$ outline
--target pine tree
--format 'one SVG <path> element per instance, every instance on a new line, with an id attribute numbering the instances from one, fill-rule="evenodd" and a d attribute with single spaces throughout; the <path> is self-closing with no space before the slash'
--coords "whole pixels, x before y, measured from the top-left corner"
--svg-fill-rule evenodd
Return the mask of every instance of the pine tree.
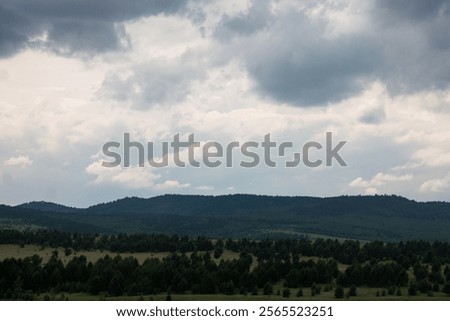
<path id="1" fill-rule="evenodd" d="M 344 288 L 340 285 L 339 284 L 336 288 L 335 292 L 334 294 L 335 298 L 340 299 L 344 297 Z"/>
<path id="2" fill-rule="evenodd" d="M 290 295 L 290 290 L 289 288 L 285 288 L 284 290 L 283 288 L 282 296 L 286 298 L 288 298 Z"/>
<path id="3" fill-rule="evenodd" d="M 271 295 L 273 292 L 273 287 L 271 283 L 269 282 L 267 282 L 264 286 L 263 290 L 263 294 L 266 295 Z"/>
<path id="4" fill-rule="evenodd" d="M 349 296 L 357 296 L 357 289 L 355 285 L 351 285 L 351 287 L 349 289 Z"/>

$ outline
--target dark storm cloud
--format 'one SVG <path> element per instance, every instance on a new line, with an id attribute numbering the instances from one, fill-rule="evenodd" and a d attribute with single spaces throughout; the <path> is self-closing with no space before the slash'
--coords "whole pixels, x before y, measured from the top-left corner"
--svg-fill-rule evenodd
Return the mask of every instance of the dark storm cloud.
<path id="1" fill-rule="evenodd" d="M 179 10 L 184 5 L 185 1 L 167 0 L 136 0 L 132 1 L 112 0 L 83 0 L 79 1 L 57 0 L 38 0 L 32 1 L 17 0 L 13 1 L 0 1 L 0 57 L 8 57 L 29 46 L 40 47 L 54 51 L 61 54 L 71 55 L 77 53 L 92 54 L 119 49 L 128 41 L 121 23 L 127 21 L 161 13 L 173 13 Z M 46 34 L 46 38 L 38 40 L 37 38 L 44 36 Z"/>
<path id="2" fill-rule="evenodd" d="M 239 57 L 255 83 L 255 89 L 262 95 L 270 97 L 280 102 L 304 107 L 309 106 L 320 106 L 343 100 L 357 94 L 373 80 L 379 80 L 385 84 L 392 95 L 436 89 L 447 89 L 450 83 L 450 7 L 448 1 L 404 0 L 398 1 L 374 0 L 370 11 L 364 12 L 368 27 L 330 35 L 335 29 L 332 20 L 327 20 L 326 16 L 311 18 L 304 10 L 270 11 L 270 3 L 254 1 L 248 12 L 223 17 L 214 34 L 216 39 L 228 49 L 223 55 L 231 57 Z M 329 8 L 330 12 L 341 8 Z M 239 39 L 232 43 L 229 39 Z"/>
<path id="3" fill-rule="evenodd" d="M 28 35 L 32 35 L 36 32 L 25 17 L 21 14 L 13 10 L 8 9 L 3 7 L 0 2 L 0 58 L 3 57 L 12 55 L 24 47 L 27 41 Z"/>
<path id="4" fill-rule="evenodd" d="M 429 42 L 432 47 L 437 50 L 446 51 L 450 48 L 450 33 L 446 31 L 450 30 L 450 18 L 447 14 L 447 16 L 442 16 L 435 20 L 433 24 L 428 28 L 427 33 L 429 37 Z"/>
<path id="5" fill-rule="evenodd" d="M 399 94 L 429 90 L 439 90 L 448 89 L 450 82 L 450 32 L 450 8 L 449 1 L 433 0 L 429 1 L 423 0 L 403 0 L 399 1 L 377 0 L 375 4 L 377 9 L 372 12 L 373 28 L 384 47 L 385 56 L 382 64 L 378 69 L 378 77 L 383 80 L 392 94 Z"/>
<path id="6" fill-rule="evenodd" d="M 400 19 L 398 18 L 409 19 L 419 21 L 431 18 L 439 14 L 444 13 L 448 14 L 449 6 L 448 0 L 394 0 L 396 1 L 388 0 L 377 0 L 376 3 L 378 8 L 386 20 L 386 17 L 391 17 L 394 19 Z"/>
<path id="7" fill-rule="evenodd" d="M 326 103 L 339 101 L 359 92 L 363 84 L 363 80 L 370 76 L 374 69 L 379 56 L 378 49 L 363 39 L 354 38 L 342 39 L 338 41 L 330 41 L 319 37 L 307 40 L 299 35 L 284 50 L 278 51 L 273 49 L 278 47 L 277 43 L 267 47 L 259 53 L 259 57 L 255 57 L 247 62 L 249 72 L 257 82 L 257 90 L 263 94 L 268 93 L 277 100 L 287 102 L 294 105 L 305 106 L 318 105 Z"/>
<path id="8" fill-rule="evenodd" d="M 333 39 L 325 36 L 325 24 L 313 23 L 301 12 L 291 12 L 278 16 L 273 15 L 267 7 L 261 9 L 259 2 L 255 2 L 246 15 L 240 14 L 233 18 L 225 16 L 220 23 L 215 35 L 218 40 L 225 43 L 233 37 L 233 33 L 242 37 L 249 36 L 243 40 L 244 44 L 240 48 L 244 51 L 239 52 L 250 75 L 255 81 L 255 88 L 261 95 L 271 97 L 278 101 L 300 106 L 314 106 L 339 101 L 359 92 L 365 80 L 371 77 L 380 57 L 380 47 L 365 37 L 352 34 Z M 251 34 L 264 30 L 256 37 Z"/>

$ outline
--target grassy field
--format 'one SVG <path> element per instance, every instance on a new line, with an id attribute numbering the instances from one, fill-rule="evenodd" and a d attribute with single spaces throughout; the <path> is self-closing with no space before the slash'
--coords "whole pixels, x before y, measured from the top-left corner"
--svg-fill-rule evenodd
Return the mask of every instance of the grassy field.
<path id="1" fill-rule="evenodd" d="M 131 256 L 137 259 L 141 265 L 147 258 L 156 258 L 161 259 L 171 254 L 170 252 L 159 252 L 155 253 L 151 252 L 138 253 L 124 252 L 115 252 L 95 250 L 91 251 L 74 251 L 69 256 L 65 255 L 63 247 L 55 248 L 50 248 L 48 247 L 44 248 L 34 245 L 26 245 L 22 247 L 14 244 L 0 244 L 0 260 L 3 260 L 7 258 L 23 258 L 32 256 L 36 254 L 40 256 L 45 264 L 50 258 L 55 250 L 57 250 L 60 258 L 65 265 L 74 257 L 83 255 L 86 256 L 88 262 L 95 262 L 99 259 L 107 255 L 114 257 L 114 256 L 119 255 L 123 257 L 127 257 Z M 231 251 L 225 250 L 221 257 L 214 260 L 218 262 L 221 260 L 230 260 L 239 258 L 239 254 Z M 190 255 L 190 251 L 185 254 Z"/>
<path id="2" fill-rule="evenodd" d="M 334 298 L 334 291 L 324 292 L 318 295 L 311 296 L 310 289 L 304 289 L 304 294 L 301 298 L 296 296 L 297 289 L 291 289 L 291 295 L 287 298 L 277 294 L 267 295 L 260 294 L 254 295 L 249 294 L 245 295 L 239 294 L 232 295 L 216 294 L 171 294 L 172 301 L 332 301 L 336 300 L 343 301 L 445 301 L 450 300 L 450 297 L 442 293 L 434 293 L 433 297 L 426 294 L 419 294 L 415 296 L 408 296 L 407 288 L 401 288 L 402 296 L 393 295 L 377 296 L 377 292 L 381 293 L 384 289 L 374 288 L 363 288 L 358 288 L 357 296 L 340 299 Z M 97 301 L 101 300 L 112 301 L 165 301 L 168 294 L 163 294 L 136 296 L 122 296 L 118 297 L 108 296 L 104 294 L 96 295 L 92 295 L 84 293 L 73 293 L 69 294 L 59 294 L 51 296 L 52 300 L 89 301 Z M 42 294 L 35 298 L 40 301 L 44 299 L 45 294 Z M 259 290 L 260 293 L 263 291 Z"/>
<path id="3" fill-rule="evenodd" d="M 119 255 L 123 257 L 127 257 L 131 256 L 137 259 L 141 265 L 147 258 L 156 258 L 161 259 L 171 254 L 170 252 L 146 252 L 142 253 L 138 252 L 137 253 L 127 252 L 115 252 L 95 250 L 91 251 L 76 251 L 67 256 L 64 252 L 64 248 L 61 247 L 57 248 L 50 248 L 48 247 L 44 248 L 34 245 L 25 245 L 22 247 L 15 244 L 0 244 L 0 261 L 9 258 L 24 258 L 32 256 L 36 254 L 40 256 L 45 264 L 50 258 L 53 252 L 57 250 L 60 258 L 65 265 L 74 257 L 83 255 L 86 256 L 88 262 L 92 262 L 94 263 L 99 259 L 107 255 L 114 257 L 114 256 Z M 217 264 L 222 260 L 231 260 L 239 258 L 239 253 L 233 252 L 225 249 L 220 258 L 214 260 Z M 320 259 L 317 257 L 310 257 L 302 256 L 301 261 L 311 259 L 315 261 Z M 339 264 L 338 269 L 343 272 L 347 267 L 347 265 Z M 255 257 L 253 257 L 253 262 L 251 268 L 252 269 L 257 266 L 257 261 Z M 193 252 L 187 252 L 186 255 L 190 255 Z M 205 252 L 199 252 L 200 254 Z"/>

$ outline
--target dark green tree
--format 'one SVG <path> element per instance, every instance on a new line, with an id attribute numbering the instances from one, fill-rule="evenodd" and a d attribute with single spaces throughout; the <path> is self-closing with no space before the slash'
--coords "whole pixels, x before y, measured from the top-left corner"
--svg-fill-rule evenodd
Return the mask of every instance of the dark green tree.
<path id="1" fill-rule="evenodd" d="M 416 282 L 415 281 L 411 281 L 413 282 L 410 282 L 410 284 L 408 288 L 408 295 L 412 296 L 416 296 L 418 291 L 418 287 Z"/>
<path id="2" fill-rule="evenodd" d="M 442 292 L 443 292 L 449 296 L 450 296 L 450 282 L 447 282 L 443 287 Z"/>
<path id="3" fill-rule="evenodd" d="M 349 289 L 349 293 L 348 291 L 349 296 L 357 296 L 357 289 L 355 285 L 351 285 Z"/>
<path id="4" fill-rule="evenodd" d="M 273 292 L 273 287 L 271 283 L 269 282 L 268 282 L 264 285 L 263 290 L 263 294 L 266 295 L 271 295 Z"/>
<path id="5" fill-rule="evenodd" d="M 335 290 L 334 296 L 338 299 L 342 299 L 344 296 L 344 288 L 340 285 L 338 285 Z"/>

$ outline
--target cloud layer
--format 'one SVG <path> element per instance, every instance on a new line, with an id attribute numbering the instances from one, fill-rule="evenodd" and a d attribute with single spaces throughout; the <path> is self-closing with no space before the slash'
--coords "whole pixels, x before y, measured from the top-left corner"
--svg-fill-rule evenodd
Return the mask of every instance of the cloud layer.
<path id="1" fill-rule="evenodd" d="M 84 0 L 75 2 L 66 0 L 59 1 L 55 0 L 40 0 L 31 2 L 22 0 L 16 1 L 1 1 L 0 6 L 0 28 L 2 36 L 0 38 L 0 56 L 8 57 L 28 47 L 35 47 L 53 51 L 58 54 L 66 55 L 81 54 L 94 54 L 123 49 L 129 44 L 123 23 L 144 17 L 163 13 L 172 14 L 183 8 L 184 1 L 171 0 L 167 1 L 161 0 L 137 0 L 130 3 L 118 0 L 111 1 L 97 0 L 90 1 Z"/>
<path id="2" fill-rule="evenodd" d="M 153 1 L 70 1 L 42 0 L 30 1 L 0 1 L 0 138 L 0 203 L 12 204 L 41 199 L 81 206 L 131 195 L 148 196 L 164 193 L 241 193 L 307 195 L 369 194 L 378 193 L 399 194 L 422 200 L 449 200 L 450 122 L 450 6 L 447 1 L 328 0 L 320 1 Z M 99 165 L 104 158 L 100 148 L 109 140 L 121 141 L 125 132 L 141 143 L 170 141 L 177 132 L 184 137 L 193 132 L 201 142 L 261 141 L 268 132 L 279 142 L 290 141 L 298 147 L 311 140 L 322 142 L 326 131 L 332 131 L 337 140 L 348 140 L 342 153 L 349 167 L 315 168 L 205 168 L 104 168 Z"/>

